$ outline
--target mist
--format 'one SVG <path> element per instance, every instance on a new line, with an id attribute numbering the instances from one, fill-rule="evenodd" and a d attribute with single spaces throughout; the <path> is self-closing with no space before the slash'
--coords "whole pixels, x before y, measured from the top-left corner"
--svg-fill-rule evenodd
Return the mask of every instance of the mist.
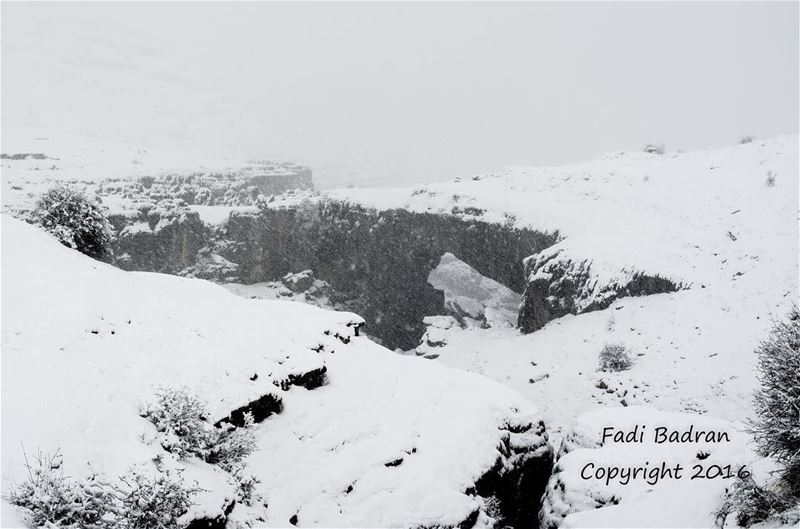
<path id="1" fill-rule="evenodd" d="M 609 151 L 638 150 L 647 142 L 666 143 L 668 150 L 689 150 L 735 143 L 743 134 L 766 138 L 798 131 L 798 6 L 797 2 L 629 3 L 221 3 L 7 3 L 2 3 L 2 133 L 4 140 L 24 131 L 96 137 L 163 149 L 189 149 L 228 155 L 292 160 L 312 166 L 317 187 L 400 185 L 496 171 L 510 165 L 549 165 L 586 161 Z"/>

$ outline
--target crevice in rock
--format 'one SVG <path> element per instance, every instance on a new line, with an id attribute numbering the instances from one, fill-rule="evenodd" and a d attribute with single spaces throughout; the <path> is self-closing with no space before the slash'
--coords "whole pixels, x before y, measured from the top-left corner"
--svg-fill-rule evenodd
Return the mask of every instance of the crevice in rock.
<path id="1" fill-rule="evenodd" d="M 510 425 L 505 429 L 509 432 L 499 449 L 501 454 L 497 459 L 494 466 L 475 482 L 474 492 L 484 498 L 495 498 L 496 508 L 504 526 L 520 529 L 533 529 L 538 527 L 538 516 L 541 505 L 541 500 L 552 472 L 553 462 L 553 451 L 549 444 L 536 447 L 526 446 L 511 442 L 511 435 L 533 435 L 537 437 L 545 435 L 545 424 L 541 420 L 536 424 L 520 424 Z"/>

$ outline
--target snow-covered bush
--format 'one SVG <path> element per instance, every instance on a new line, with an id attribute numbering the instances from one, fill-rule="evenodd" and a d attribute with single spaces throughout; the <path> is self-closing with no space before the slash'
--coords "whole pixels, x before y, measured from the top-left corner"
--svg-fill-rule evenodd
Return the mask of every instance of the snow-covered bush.
<path id="1" fill-rule="evenodd" d="M 608 372 L 611 371 L 617 372 L 629 369 L 633 366 L 633 360 L 627 348 L 622 344 L 605 344 L 599 355 L 599 370 Z"/>
<path id="2" fill-rule="evenodd" d="M 643 152 L 650 154 L 656 154 L 661 155 L 665 153 L 665 144 L 658 144 L 648 143 L 643 148 Z"/>
<path id="3" fill-rule="evenodd" d="M 749 135 L 745 135 L 740 138 L 738 143 L 741 145 L 743 144 L 747 144 L 753 142 L 755 138 L 754 137 Z"/>
<path id="4" fill-rule="evenodd" d="M 10 492 L 9 499 L 10 503 L 26 508 L 29 512 L 32 525 L 38 527 L 51 523 L 63 527 L 67 527 L 79 524 L 90 524 L 97 520 L 85 519 L 81 516 L 84 497 L 80 487 L 74 482 L 65 476 L 62 469 L 62 458 L 60 452 L 50 455 L 39 452 L 31 463 L 26 456 L 27 478 L 24 482 L 13 487 Z"/>
<path id="5" fill-rule="evenodd" d="M 789 507 L 786 500 L 774 492 L 757 484 L 751 476 L 744 478 L 739 478 L 727 489 L 723 503 L 715 513 L 716 522 L 719 527 L 724 527 L 729 517 L 733 515 L 736 525 L 746 527 L 775 516 Z"/>
<path id="6" fill-rule="evenodd" d="M 99 201 L 90 198 L 80 192 L 65 186 L 58 186 L 49 190 L 40 197 L 33 212 L 33 219 L 51 233 L 63 244 L 93 258 L 102 259 L 108 256 L 112 239 L 112 232 L 106 210 Z"/>
<path id="7" fill-rule="evenodd" d="M 163 448 L 181 458 L 194 455 L 209 463 L 216 464 L 228 471 L 237 463 L 256 450 L 252 413 L 244 413 L 244 426 L 225 425 L 219 428 L 215 427 L 206 420 L 208 414 L 205 404 L 194 394 L 185 387 L 178 388 L 159 388 L 156 392 L 156 402 L 143 410 L 142 415 L 150 421 L 161 435 L 160 441 Z"/>
<path id="8" fill-rule="evenodd" d="M 770 170 L 767 173 L 766 183 L 767 187 L 772 187 L 774 186 L 776 181 L 776 177 L 774 172 Z"/>
<path id="9" fill-rule="evenodd" d="M 185 487 L 179 474 L 176 479 L 170 473 L 160 470 L 156 476 L 148 476 L 132 470 L 119 478 L 119 483 L 110 483 L 95 473 L 82 480 L 71 479 L 63 474 L 61 454 L 57 452 L 54 456 L 38 453 L 34 461 L 27 463 L 28 475 L 24 482 L 11 488 L 9 502 L 27 510 L 33 527 L 56 527 L 64 529 L 178 529 L 184 526 L 180 519 L 192 504 L 192 498 L 200 489 Z"/>
<path id="10" fill-rule="evenodd" d="M 781 487 L 786 489 L 787 493 L 795 497 L 800 497 L 800 313 L 795 306 L 786 321 L 776 322 L 767 338 L 757 348 L 759 380 L 762 386 L 755 392 L 754 407 L 757 418 L 751 425 L 751 431 L 761 454 L 776 459 L 783 469 Z"/>
<path id="11" fill-rule="evenodd" d="M 243 464 L 239 463 L 230 469 L 232 480 L 235 486 L 237 502 L 248 506 L 252 506 L 256 503 L 262 500 L 261 496 L 256 492 L 256 487 L 261 481 L 253 475 L 246 472 Z"/>
<path id="12" fill-rule="evenodd" d="M 183 480 L 179 473 L 176 477 L 167 472 L 161 472 L 157 475 L 152 476 L 132 471 L 119 478 L 124 485 L 118 490 L 122 491 L 121 505 L 124 522 L 118 526 L 134 529 L 165 529 L 182 527 L 181 518 L 188 510 L 192 504 L 192 496 L 201 490 L 197 488 L 188 488 L 184 486 Z"/>
<path id="13" fill-rule="evenodd" d="M 216 430 L 216 435 L 206 458 L 207 462 L 218 465 L 228 472 L 232 471 L 234 466 L 256 450 L 256 440 L 253 429 L 254 419 L 251 413 L 245 412 L 243 425 L 239 427 L 227 424 Z"/>
<path id="14" fill-rule="evenodd" d="M 217 437 L 216 429 L 206 421 L 207 410 L 204 403 L 194 394 L 185 387 L 173 388 L 165 387 L 157 389 L 155 396 L 156 402 L 142 411 L 142 416 L 148 419 L 156 428 L 161 435 L 160 441 L 163 448 L 181 458 L 195 455 L 205 460 Z"/>

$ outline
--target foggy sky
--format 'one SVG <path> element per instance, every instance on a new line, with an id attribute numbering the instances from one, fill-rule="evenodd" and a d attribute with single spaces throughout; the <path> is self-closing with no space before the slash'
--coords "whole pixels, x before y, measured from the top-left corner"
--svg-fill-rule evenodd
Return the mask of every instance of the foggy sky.
<path id="1" fill-rule="evenodd" d="M 500 169 L 509 165 L 548 165 L 589 160 L 609 151 L 638 150 L 647 142 L 664 142 L 668 149 L 686 150 L 731 144 L 744 134 L 766 137 L 798 132 L 798 3 L 681 3 L 221 3 L 166 3 L 12 4 L 2 3 L 2 135 L 7 138 L 23 127 L 54 133 L 91 135 L 155 147 L 204 149 L 215 153 L 288 159 L 311 164 L 319 187 L 353 184 L 387 185 L 445 179 Z"/>

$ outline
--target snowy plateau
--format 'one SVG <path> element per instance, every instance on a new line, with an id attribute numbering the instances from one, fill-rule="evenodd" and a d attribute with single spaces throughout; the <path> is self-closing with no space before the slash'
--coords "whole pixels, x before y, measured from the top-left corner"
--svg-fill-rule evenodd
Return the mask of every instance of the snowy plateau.
<path id="1" fill-rule="evenodd" d="M 788 136 L 717 149 L 682 153 L 612 153 L 583 164 L 540 168 L 516 167 L 457 181 L 402 188 L 353 188 L 314 192 L 310 171 L 300 166 L 259 161 L 218 160 L 74 138 L 17 139 L 2 161 L 2 527 L 31 527 L 28 512 L 8 502 L 9 492 L 26 477 L 26 454 L 61 452 L 63 472 L 76 479 L 98 473 L 112 480 L 133 468 L 147 474 L 166 464 L 201 489 L 181 522 L 191 527 L 459 527 L 712 527 L 725 489 L 744 469 L 758 481 L 768 481 L 775 462 L 758 456 L 745 428 L 757 384 L 754 349 L 798 299 L 798 137 Z M 247 410 L 256 410 L 256 450 L 244 460 L 263 502 L 247 505 L 237 501 L 233 477 L 217 465 L 168 452 L 141 411 L 162 387 L 187 387 L 206 402 L 212 424 Z M 111 263 L 96 261 L 62 245 L 27 220 L 38 196 L 56 183 L 68 184 L 99 198 L 108 209 L 115 236 Z M 621 344 L 631 356 L 629 370 L 600 371 L 597 358 L 606 344 Z"/>

